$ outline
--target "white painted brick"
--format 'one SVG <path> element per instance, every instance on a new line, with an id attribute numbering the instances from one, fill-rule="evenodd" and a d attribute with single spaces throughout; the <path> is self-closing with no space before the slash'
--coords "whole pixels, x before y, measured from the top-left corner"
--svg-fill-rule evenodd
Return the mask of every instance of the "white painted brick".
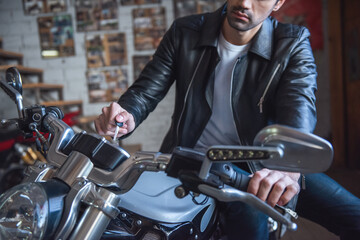
<path id="1" fill-rule="evenodd" d="M 24 65 L 29 67 L 40 68 L 46 68 L 46 63 L 42 62 L 42 64 L 40 65 L 36 65 L 41 62 L 37 61 L 35 65 L 34 59 L 40 60 L 41 58 L 41 54 L 39 49 L 33 48 L 22 48 L 21 52 L 24 56 Z"/>
<path id="2" fill-rule="evenodd" d="M 0 30 L 3 40 L 3 49 L 10 51 L 21 52 L 22 44 L 22 40 L 21 36 L 9 36 L 1 33 L 3 32 Z"/>
<path id="3" fill-rule="evenodd" d="M 65 78 L 63 85 L 64 83 L 64 99 L 67 100 L 79 100 L 79 99 L 84 101 L 84 99 L 87 95 L 87 88 L 85 74 L 83 71 L 79 70 L 65 70 L 64 72 Z"/>
<path id="4" fill-rule="evenodd" d="M 84 34 L 74 34 L 75 44 L 75 51 L 77 56 L 81 56 L 85 57 L 86 53 L 85 42 L 84 38 L 85 40 Z"/>
<path id="5" fill-rule="evenodd" d="M 59 69 L 54 68 L 50 69 L 48 68 L 44 73 L 44 82 L 49 83 L 60 84 L 64 84 L 64 75 L 63 70 L 58 68 Z"/>
<path id="6" fill-rule="evenodd" d="M 0 22 L 5 24 L 9 24 L 13 22 L 13 16 L 12 11 L 8 11 L 2 10 L 0 12 Z"/>
<path id="7" fill-rule="evenodd" d="M 85 73 L 86 67 L 85 57 L 80 57 L 76 55 L 77 56 L 73 56 L 58 58 L 56 58 L 45 60 L 47 64 L 47 68 L 52 68 L 71 69 L 82 69 Z"/>
<path id="8" fill-rule="evenodd" d="M 39 37 L 38 33 L 34 33 L 36 34 L 31 34 L 23 35 L 21 36 L 23 44 L 22 45 L 23 48 L 29 48 L 36 49 L 40 49 L 40 44 Z"/>
<path id="9" fill-rule="evenodd" d="M 31 23 L 26 21 L 22 21 L 14 24 L 16 26 L 9 27 L 9 24 L 4 23 L 0 23 L 1 34 L 4 35 L 17 36 L 29 34 L 32 34 L 34 30 L 31 27 Z"/>
<path id="10" fill-rule="evenodd" d="M 105 103 L 94 103 L 90 104 L 86 103 L 88 104 L 84 104 L 84 110 L 87 114 L 87 115 L 91 116 L 89 115 L 97 115 L 101 114 L 101 109 L 105 106 L 109 104 Z M 88 96 L 87 99 L 88 101 Z"/>
<path id="11" fill-rule="evenodd" d="M 23 8 L 22 1 L 23 0 L 0 0 L 0 8 L 1 10 L 5 10 L 22 9 Z"/>
<path id="12" fill-rule="evenodd" d="M 22 6 L 19 10 L 18 8 L 12 10 L 12 18 L 15 23 L 16 23 L 20 21 L 26 21 L 36 23 L 36 18 L 39 16 L 24 15 L 23 7 Z"/>
<path id="13" fill-rule="evenodd" d="M 77 69 L 67 68 L 69 69 L 64 69 L 64 78 L 68 88 L 68 86 L 73 87 L 73 86 L 80 87 L 86 86 L 83 84 L 86 84 L 86 80 L 85 71 L 84 73 L 83 69 Z"/>

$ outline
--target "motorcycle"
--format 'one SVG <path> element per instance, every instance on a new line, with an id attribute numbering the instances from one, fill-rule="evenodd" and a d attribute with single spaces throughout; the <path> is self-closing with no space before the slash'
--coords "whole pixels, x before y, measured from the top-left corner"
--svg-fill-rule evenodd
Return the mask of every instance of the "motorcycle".
<path id="1" fill-rule="evenodd" d="M 331 164 L 333 151 L 330 143 L 312 134 L 306 134 L 285 126 L 273 125 L 265 128 L 258 133 L 254 141 L 254 146 L 211 146 L 205 154 L 188 148 L 178 147 L 170 154 L 141 151 L 131 155 L 118 145 L 96 134 L 83 132 L 76 133 L 61 120 L 63 115 L 59 108 L 36 105 L 24 108 L 20 91 L 19 73 L 13 69 L 8 69 L 6 80 L 0 80 L 1 88 L 16 102 L 19 118 L 1 121 L 2 126 L 14 126 L 26 135 L 36 132 L 42 142 L 42 149 L 47 162 L 38 161 L 26 168 L 24 181 L 0 196 L 0 239 L 106 239 L 110 238 L 125 239 L 211 239 L 219 223 L 217 201 L 226 202 L 240 201 L 246 203 L 267 214 L 273 221 L 273 225 L 280 224 L 291 230 L 296 230 L 296 224 L 277 210 L 251 194 L 245 192 L 250 177 L 241 174 L 234 170 L 231 163 L 253 161 L 265 168 L 306 173 L 326 171 Z M 48 139 L 42 137 L 42 133 L 49 133 Z M 284 212 L 294 213 L 285 207 Z"/>

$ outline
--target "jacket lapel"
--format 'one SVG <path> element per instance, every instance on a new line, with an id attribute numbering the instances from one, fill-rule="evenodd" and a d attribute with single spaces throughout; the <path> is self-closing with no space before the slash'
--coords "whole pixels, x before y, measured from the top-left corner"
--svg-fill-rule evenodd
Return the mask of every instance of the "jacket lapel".
<path id="1" fill-rule="evenodd" d="M 226 13 L 226 3 L 225 5 L 217 10 L 217 11 L 204 15 L 203 18 L 204 23 L 201 30 L 200 37 L 198 42 L 197 47 L 204 47 L 208 46 L 217 48 L 218 43 L 218 39 L 223 21 Z"/>
<path id="2" fill-rule="evenodd" d="M 262 57 L 268 60 L 272 60 L 271 59 L 273 48 L 273 32 L 274 30 L 270 19 L 268 17 L 263 23 L 263 24 L 258 33 L 257 33 L 252 41 L 249 51 Z"/>

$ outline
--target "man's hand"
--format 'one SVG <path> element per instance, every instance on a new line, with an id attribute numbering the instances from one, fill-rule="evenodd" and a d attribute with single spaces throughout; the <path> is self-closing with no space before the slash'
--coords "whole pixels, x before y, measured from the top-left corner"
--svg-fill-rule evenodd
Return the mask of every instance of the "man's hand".
<path id="1" fill-rule="evenodd" d="M 258 171 L 253 174 L 252 178 L 249 183 L 248 192 L 253 194 L 260 198 L 261 200 L 266 201 L 269 205 L 273 207 L 277 204 L 281 206 L 286 204 L 300 191 L 300 187 L 298 183 L 298 180 L 300 176 L 300 173 L 286 172 L 271 170 L 267 169 L 263 169 Z"/>
<path id="2" fill-rule="evenodd" d="M 108 107 L 102 107 L 102 114 L 98 116 L 98 118 L 94 121 L 96 130 L 98 134 L 103 135 L 107 135 L 113 137 L 115 133 L 116 126 L 115 124 L 115 120 L 124 124 L 119 130 L 118 135 L 115 137 L 120 137 L 134 130 L 135 126 L 135 122 L 133 116 L 124 109 L 116 102 L 112 102 Z"/>

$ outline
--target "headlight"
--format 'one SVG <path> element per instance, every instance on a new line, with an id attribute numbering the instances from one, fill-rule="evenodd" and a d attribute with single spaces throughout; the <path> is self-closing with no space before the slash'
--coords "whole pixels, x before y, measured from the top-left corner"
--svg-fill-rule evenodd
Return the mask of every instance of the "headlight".
<path id="1" fill-rule="evenodd" d="M 0 239 L 42 239 L 47 226 L 49 207 L 46 193 L 40 184 L 34 183 L 27 183 L 16 186 L 4 193 L 0 198 Z"/>
<path id="2" fill-rule="evenodd" d="M 46 182 L 28 183 L 21 184 L 9 190 L 0 196 L 0 239 L 24 239 L 28 240 L 51 239 L 56 230 L 61 219 L 64 207 L 64 199 L 69 190 L 69 186 L 60 181 L 54 180 L 50 180 Z"/>

